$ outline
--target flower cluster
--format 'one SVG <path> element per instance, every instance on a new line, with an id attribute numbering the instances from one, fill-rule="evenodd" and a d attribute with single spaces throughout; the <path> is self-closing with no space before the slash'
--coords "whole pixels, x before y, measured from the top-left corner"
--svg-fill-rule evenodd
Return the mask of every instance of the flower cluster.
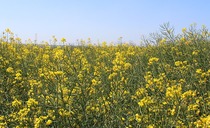
<path id="1" fill-rule="evenodd" d="M 140 46 L 136 46 L 127 44 L 115 45 L 111 44 L 109 45 L 105 42 L 101 45 L 90 45 L 90 38 L 87 44 L 83 39 L 80 46 L 65 45 L 66 39 L 62 37 L 61 41 L 64 45 L 34 44 L 30 43 L 22 44 L 20 38 L 14 38 L 14 35 L 8 28 L 0 40 L 0 127 L 14 127 L 18 128 L 27 127 L 79 127 L 124 127 L 128 128 L 143 127 L 151 128 L 160 127 L 210 127 L 210 65 L 210 42 L 201 40 L 208 35 L 203 32 L 197 41 L 188 30 L 184 28 L 182 37 L 171 44 L 169 39 L 163 38 L 158 45 Z M 59 40 L 53 35 L 53 42 L 55 43 Z"/>

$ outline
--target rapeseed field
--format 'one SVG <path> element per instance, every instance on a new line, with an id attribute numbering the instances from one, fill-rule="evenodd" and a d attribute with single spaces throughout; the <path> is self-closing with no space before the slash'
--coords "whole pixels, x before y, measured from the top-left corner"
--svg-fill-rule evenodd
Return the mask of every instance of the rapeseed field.
<path id="1" fill-rule="evenodd" d="M 3 35 L 0 39 L 0 127 L 5 128 L 26 128 L 30 127 L 41 128 L 53 128 L 57 127 L 62 128 L 90 128 L 88 127 L 101 128 L 134 128 L 138 127 L 147 128 L 165 127 L 190 128 L 210 128 L 210 42 L 209 40 L 210 34 L 206 28 L 196 30 L 192 28 L 186 29 L 185 27 L 180 35 L 174 37 L 169 28 L 162 32 L 162 37 L 156 37 L 155 43 L 148 43 L 140 46 L 123 43 L 118 45 L 106 44 L 106 42 L 99 45 L 93 45 L 89 43 L 82 42 L 82 45 L 74 46 L 66 44 L 66 39 L 62 37 L 61 41 L 64 45 L 35 44 L 31 43 L 21 43 L 21 38 L 16 38 L 10 30 L 6 29 Z M 54 37 L 55 41 L 59 40 Z M 149 42 L 153 40 L 145 40 Z"/>

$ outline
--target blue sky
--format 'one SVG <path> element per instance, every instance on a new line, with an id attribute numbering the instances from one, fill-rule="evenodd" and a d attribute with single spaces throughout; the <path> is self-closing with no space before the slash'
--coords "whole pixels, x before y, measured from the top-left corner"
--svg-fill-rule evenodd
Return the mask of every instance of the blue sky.
<path id="1" fill-rule="evenodd" d="M 1 5 L 0 10 L 0 32 L 3 32 L 6 28 L 10 28 L 13 32 L 24 40 L 31 38 L 33 41 L 35 38 L 35 34 L 37 34 L 38 41 L 49 41 L 54 34 L 60 41 L 60 38 L 65 37 L 69 43 L 74 43 L 78 39 L 82 39 L 86 40 L 90 37 L 93 43 L 104 42 L 102 41 L 113 42 L 117 42 L 119 37 L 123 37 L 123 41 L 127 42 L 132 41 L 138 44 L 140 41 L 142 35 L 147 35 L 153 32 L 158 32 L 161 24 L 168 22 L 175 28 L 176 32 L 181 32 L 182 27 L 189 27 L 193 23 L 197 23 L 199 27 L 204 24 L 209 28 L 210 26 L 210 0 L 30 0 L 0 0 Z"/>

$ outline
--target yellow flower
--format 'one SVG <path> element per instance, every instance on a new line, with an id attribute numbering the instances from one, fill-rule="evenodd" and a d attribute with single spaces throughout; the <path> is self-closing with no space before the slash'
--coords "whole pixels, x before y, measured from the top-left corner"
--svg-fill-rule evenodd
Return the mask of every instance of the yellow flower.
<path id="1" fill-rule="evenodd" d="M 47 120 L 46 125 L 48 126 L 52 124 L 52 120 L 48 119 L 50 120 Z"/>
<path id="2" fill-rule="evenodd" d="M 64 75 L 64 72 L 62 71 L 58 71 L 54 72 L 54 74 L 59 76 L 60 74 L 61 76 Z"/>
<path id="3" fill-rule="evenodd" d="M 193 123 L 197 126 L 195 127 L 202 128 L 209 128 L 210 126 L 210 115 L 206 116 L 208 117 L 202 117 L 198 120 L 195 122 Z"/>
<path id="4" fill-rule="evenodd" d="M 139 106 L 143 107 L 144 106 L 150 105 L 150 104 L 154 103 L 154 100 L 149 96 L 147 96 L 145 97 L 138 102 Z"/>
<path id="5" fill-rule="evenodd" d="M 41 118 L 35 118 L 34 123 L 34 128 L 39 128 L 40 126 L 40 122 L 41 124 L 42 120 Z"/>
<path id="6" fill-rule="evenodd" d="M 83 79 L 83 76 L 80 72 L 80 75 L 79 73 L 77 77 L 80 79 L 78 80 L 81 80 Z"/>
<path id="7" fill-rule="evenodd" d="M 182 61 L 176 61 L 175 64 L 175 66 L 179 67 L 180 66 L 183 64 Z"/>
<path id="8" fill-rule="evenodd" d="M 22 80 L 22 77 L 21 73 L 16 73 L 15 78 L 17 80 Z"/>
<path id="9" fill-rule="evenodd" d="M 185 42 L 186 41 L 185 37 L 182 37 L 180 40 L 183 42 Z"/>
<path id="10" fill-rule="evenodd" d="M 62 49 L 59 49 L 55 50 L 55 52 L 54 57 L 58 59 L 62 59 L 63 57 L 64 51 Z"/>
<path id="11" fill-rule="evenodd" d="M 160 41 L 160 45 L 163 45 L 166 41 L 166 39 L 164 38 Z"/>
<path id="12" fill-rule="evenodd" d="M 16 99 L 12 102 L 12 106 L 15 107 L 17 107 L 21 105 L 21 101 L 20 101 Z"/>
<path id="13" fill-rule="evenodd" d="M 164 101 L 164 102 L 161 103 L 164 105 L 166 105 L 168 103 Z"/>
<path id="14" fill-rule="evenodd" d="M 153 57 L 149 59 L 148 65 L 152 65 L 154 62 L 158 62 L 159 60 L 159 58 Z"/>
<path id="15" fill-rule="evenodd" d="M 60 109 L 59 110 L 59 115 L 63 116 L 61 117 L 67 116 L 68 117 L 72 114 L 74 113 L 72 112 L 68 112 L 70 111 L 65 110 L 62 108 Z"/>
<path id="16" fill-rule="evenodd" d="M 24 108 L 20 110 L 19 109 L 18 116 L 21 118 L 25 117 L 29 112 L 31 110 L 28 108 Z"/>
<path id="17" fill-rule="evenodd" d="M 187 29 L 185 27 L 184 29 L 183 27 L 182 32 L 185 33 Z"/>
<path id="18" fill-rule="evenodd" d="M 118 75 L 116 74 L 118 73 L 114 72 L 108 76 L 109 81 L 110 80 L 114 78 L 114 77 Z"/>
<path id="19" fill-rule="evenodd" d="M 65 43 L 66 41 L 65 37 L 64 39 L 63 37 L 61 40 L 62 43 Z"/>
<path id="20" fill-rule="evenodd" d="M 167 88 L 166 91 L 166 97 L 169 98 L 173 98 L 179 96 L 181 96 L 182 91 L 182 87 L 177 85 L 173 85 L 173 86 Z"/>
<path id="21" fill-rule="evenodd" d="M 153 123 L 152 125 L 147 126 L 147 128 L 154 128 L 154 127 Z"/>
<path id="22" fill-rule="evenodd" d="M 172 110 L 171 108 L 171 114 L 172 116 L 175 115 L 176 112 L 174 107 Z"/>
<path id="23" fill-rule="evenodd" d="M 124 66 L 125 70 L 129 69 L 132 65 L 129 63 L 125 63 Z"/>
<path id="24" fill-rule="evenodd" d="M 10 33 L 11 33 L 11 31 L 8 27 L 5 31 L 5 32 Z"/>
<path id="25" fill-rule="evenodd" d="M 35 99 L 31 98 L 29 98 L 29 100 L 27 102 L 27 106 L 29 107 L 33 105 L 38 105 L 38 103 Z"/>
<path id="26" fill-rule="evenodd" d="M 54 116 L 55 110 L 47 110 L 47 114 L 49 114 L 47 116 L 51 118 L 55 117 Z"/>
<path id="27" fill-rule="evenodd" d="M 50 56 L 47 54 L 43 54 L 43 60 L 45 61 L 49 60 Z"/>
<path id="28" fill-rule="evenodd" d="M 0 116 L 0 121 L 3 121 L 4 120 L 4 116 Z"/>
<path id="29" fill-rule="evenodd" d="M 138 114 L 135 115 L 135 119 L 137 122 L 141 122 L 141 116 Z"/>
<path id="30" fill-rule="evenodd" d="M 190 104 L 188 107 L 188 111 L 193 111 L 197 110 L 199 106 L 196 104 Z"/>
<path id="31" fill-rule="evenodd" d="M 186 99 L 188 97 L 192 97 L 196 96 L 196 91 L 189 90 L 185 92 L 181 95 L 181 96 L 182 99 Z"/>
<path id="32" fill-rule="evenodd" d="M 196 72 L 197 74 L 201 74 L 202 73 L 202 69 L 197 69 Z"/>
<path id="33" fill-rule="evenodd" d="M 107 42 L 103 41 L 105 42 L 102 42 L 102 47 L 106 47 L 107 46 Z"/>
<path id="34" fill-rule="evenodd" d="M 135 96 L 141 96 L 147 94 L 147 92 L 146 88 L 140 87 L 142 88 L 139 88 L 137 89 L 135 94 L 137 95 Z"/>
<path id="35" fill-rule="evenodd" d="M 91 79 L 92 85 L 97 85 L 97 83 L 98 83 L 96 79 L 92 79 L 92 81 Z"/>
<path id="36" fill-rule="evenodd" d="M 15 72 L 13 71 L 15 70 L 11 67 L 10 67 L 6 69 L 6 72 L 11 73 Z"/>
<path id="37" fill-rule="evenodd" d="M 196 50 L 192 52 L 192 55 L 196 55 L 194 56 L 198 55 L 198 52 L 200 51 Z"/>

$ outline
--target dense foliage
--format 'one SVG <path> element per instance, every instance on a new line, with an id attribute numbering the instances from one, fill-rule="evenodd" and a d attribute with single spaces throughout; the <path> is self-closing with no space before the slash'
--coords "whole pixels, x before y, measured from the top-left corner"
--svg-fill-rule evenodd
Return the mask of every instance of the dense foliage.
<path id="1" fill-rule="evenodd" d="M 136 127 L 178 127 L 182 128 L 187 127 L 210 127 L 210 43 L 208 39 L 210 34 L 204 29 L 197 31 L 183 28 L 183 34 L 176 36 L 171 35 L 170 29 L 156 40 L 156 44 L 138 46 L 126 44 L 114 45 L 104 43 L 100 45 L 85 44 L 78 46 L 72 46 L 66 45 L 60 46 L 29 44 L 21 44 L 20 38 L 14 38 L 11 31 L 8 28 L 0 40 L 0 121 L 0 127 L 14 127 L 18 128 L 29 127 L 102 127 L 106 128 L 113 127 L 125 127 L 129 128 Z M 67 42 L 63 38 L 62 42 Z"/>

